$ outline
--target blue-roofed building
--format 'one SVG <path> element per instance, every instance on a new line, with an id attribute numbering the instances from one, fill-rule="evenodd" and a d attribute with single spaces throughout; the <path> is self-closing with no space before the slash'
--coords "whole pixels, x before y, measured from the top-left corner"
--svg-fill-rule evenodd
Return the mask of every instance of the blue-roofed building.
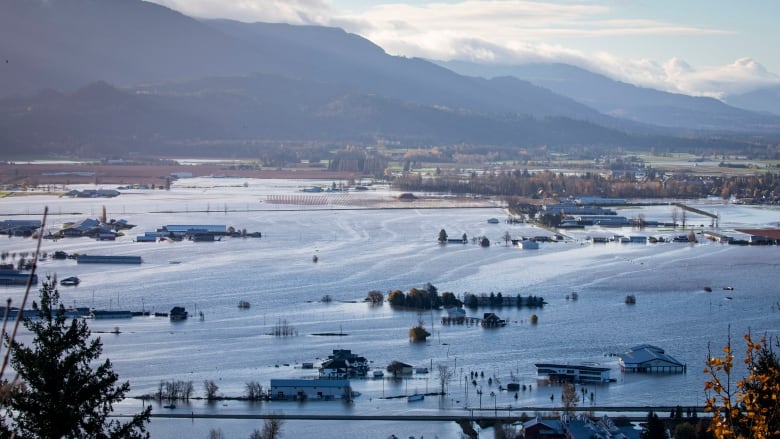
<path id="1" fill-rule="evenodd" d="M 643 344 L 631 348 L 631 350 L 620 355 L 619 362 L 621 369 L 625 372 L 652 373 L 686 373 L 687 365 L 666 354 L 662 348 L 647 344 Z"/>

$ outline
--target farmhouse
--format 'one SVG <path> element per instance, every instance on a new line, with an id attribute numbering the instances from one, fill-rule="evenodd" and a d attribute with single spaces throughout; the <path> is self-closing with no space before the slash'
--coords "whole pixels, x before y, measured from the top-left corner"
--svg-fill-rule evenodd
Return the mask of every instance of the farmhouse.
<path id="1" fill-rule="evenodd" d="M 320 378 L 341 379 L 353 376 L 366 376 L 369 368 L 368 362 L 366 358 L 352 353 L 351 350 L 338 349 L 333 351 L 333 354 L 329 356 L 327 361 L 323 362 L 319 370 L 319 374 Z"/>

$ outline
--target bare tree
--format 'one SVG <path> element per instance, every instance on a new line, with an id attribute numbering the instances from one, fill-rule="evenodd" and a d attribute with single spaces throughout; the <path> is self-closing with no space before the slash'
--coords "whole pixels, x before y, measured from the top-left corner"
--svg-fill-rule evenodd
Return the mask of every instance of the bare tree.
<path id="1" fill-rule="evenodd" d="M 245 384 L 246 388 L 246 393 L 245 395 L 248 400 L 256 401 L 261 399 L 262 395 L 262 388 L 261 384 L 255 381 L 250 381 Z"/>
<path id="2" fill-rule="evenodd" d="M 159 400 L 189 400 L 194 390 L 192 381 L 186 381 L 177 380 L 173 381 L 161 381 L 158 387 L 157 395 L 156 395 Z"/>
<path id="3" fill-rule="evenodd" d="M 218 385 L 212 380 L 204 380 L 204 388 L 207 400 L 212 400 L 216 399 L 218 389 Z"/>
<path id="4" fill-rule="evenodd" d="M 571 415 L 576 408 L 579 401 L 579 395 L 578 395 L 574 385 L 571 383 L 564 383 L 562 387 L 561 399 L 563 406 L 564 411 L 567 415 Z"/>
<path id="5" fill-rule="evenodd" d="M 377 290 L 373 290 L 368 292 L 367 299 L 370 303 L 375 304 L 379 304 L 383 303 L 384 299 L 384 298 L 383 294 L 379 291 Z"/>
<path id="6" fill-rule="evenodd" d="M 671 213 L 672 223 L 673 221 L 673 227 L 677 228 L 676 227 L 679 215 L 679 211 L 677 207 L 673 207 Z"/>
<path id="7" fill-rule="evenodd" d="M 254 430 L 251 435 L 249 439 L 277 439 L 281 437 L 281 433 L 282 421 L 279 417 L 275 416 L 271 416 L 265 420 L 262 430 Z"/>
<path id="8" fill-rule="evenodd" d="M 440 392 L 443 396 L 445 393 L 445 388 L 448 381 L 453 377 L 454 371 L 449 369 L 448 365 L 444 364 L 440 364 L 436 367 L 438 367 L 438 375 L 440 383 Z"/>

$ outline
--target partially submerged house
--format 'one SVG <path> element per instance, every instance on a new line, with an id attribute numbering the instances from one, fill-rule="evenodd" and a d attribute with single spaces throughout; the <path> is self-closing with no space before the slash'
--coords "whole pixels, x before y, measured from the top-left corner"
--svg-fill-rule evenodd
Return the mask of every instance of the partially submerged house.
<path id="1" fill-rule="evenodd" d="M 647 344 L 643 344 L 633 347 L 630 351 L 620 354 L 619 361 L 621 368 L 624 372 L 653 373 L 685 373 L 687 369 L 687 365 L 666 354 L 662 348 Z"/>
<path id="2" fill-rule="evenodd" d="M 359 376 L 363 377 L 367 375 L 369 369 L 369 365 L 366 358 L 352 353 L 351 350 L 338 349 L 333 351 L 333 354 L 329 356 L 327 360 L 323 362 L 319 370 L 319 374 L 320 378 L 337 379 L 341 379 L 355 376 Z"/>
<path id="3" fill-rule="evenodd" d="M 387 371 L 395 377 L 403 375 L 411 375 L 413 372 L 413 366 L 396 360 L 393 360 L 387 367 Z"/>
<path id="4" fill-rule="evenodd" d="M 0 222 L 0 234 L 12 236 L 23 236 L 27 237 L 32 236 L 39 228 L 40 230 L 42 224 L 40 220 L 4 220 Z"/>
<path id="5" fill-rule="evenodd" d="M 495 313 L 490 312 L 484 313 L 481 322 L 481 326 L 488 328 L 500 327 L 506 325 L 506 320 L 499 318 Z"/>

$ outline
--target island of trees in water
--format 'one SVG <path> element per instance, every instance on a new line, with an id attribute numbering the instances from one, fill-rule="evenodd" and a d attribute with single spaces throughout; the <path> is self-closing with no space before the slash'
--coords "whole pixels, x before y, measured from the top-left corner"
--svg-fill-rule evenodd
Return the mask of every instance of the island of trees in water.
<path id="1" fill-rule="evenodd" d="M 457 308 L 466 307 L 474 309 L 482 307 L 516 307 L 521 308 L 525 307 L 532 308 L 543 307 L 545 302 L 543 297 L 532 295 L 524 296 L 520 294 L 514 295 L 505 295 L 501 292 L 495 292 L 476 294 L 468 292 L 464 293 L 462 300 L 452 292 L 444 292 L 439 294 L 438 289 L 431 282 L 420 288 L 412 287 L 406 293 L 397 289 L 391 291 L 388 295 L 387 301 L 391 306 L 422 310 L 446 308 Z M 377 291 L 370 291 L 366 300 L 373 303 L 382 303 L 382 293 Z"/>

